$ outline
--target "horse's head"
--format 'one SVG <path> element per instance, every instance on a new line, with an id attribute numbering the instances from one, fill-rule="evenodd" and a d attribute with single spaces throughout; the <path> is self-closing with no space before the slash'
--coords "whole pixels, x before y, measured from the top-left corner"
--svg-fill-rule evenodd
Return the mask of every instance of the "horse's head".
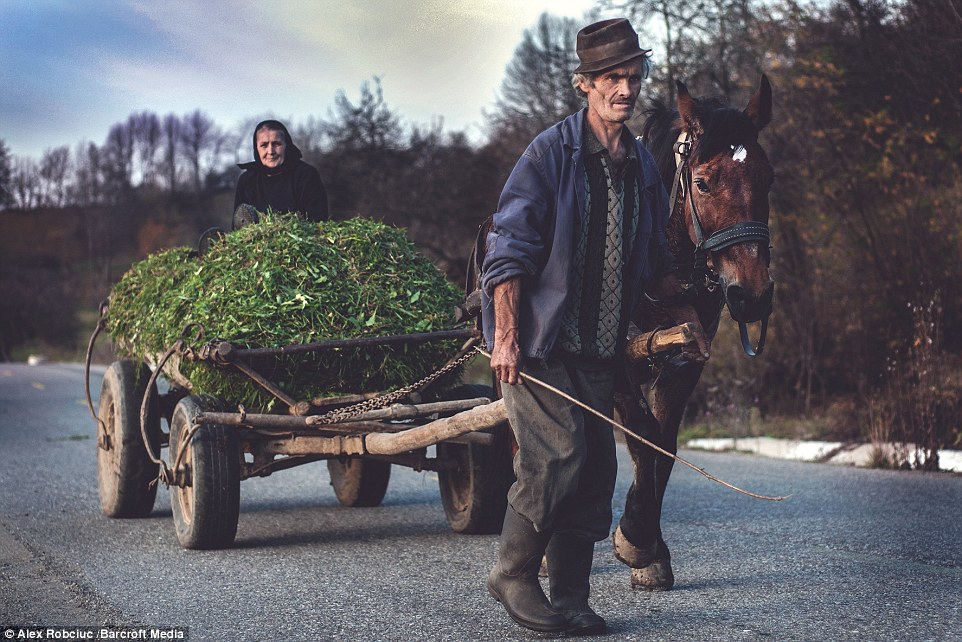
<path id="1" fill-rule="evenodd" d="M 679 173 L 680 189 L 686 194 L 685 211 L 689 235 L 722 288 L 732 318 L 741 324 L 767 320 L 772 308 L 774 283 L 769 274 L 770 253 L 768 223 L 769 217 L 769 193 L 773 178 L 773 169 L 764 151 L 757 141 L 758 133 L 771 121 L 772 105 L 771 85 L 763 74 L 759 87 L 744 110 L 726 107 L 715 101 L 694 99 L 683 83 L 679 82 L 677 100 L 681 132 L 676 150 L 676 163 L 689 166 Z"/>

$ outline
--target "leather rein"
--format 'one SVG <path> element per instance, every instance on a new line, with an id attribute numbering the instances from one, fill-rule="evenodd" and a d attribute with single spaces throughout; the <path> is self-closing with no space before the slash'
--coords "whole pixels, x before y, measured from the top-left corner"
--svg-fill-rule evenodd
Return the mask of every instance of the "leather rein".
<path id="1" fill-rule="evenodd" d="M 686 132 L 684 140 L 676 142 L 673 148 L 678 160 L 670 199 L 672 216 L 679 209 L 683 212 L 686 198 L 690 207 L 691 217 L 696 243 L 692 271 L 689 279 L 698 289 L 703 288 L 710 292 L 719 286 L 719 277 L 707 267 L 707 259 L 712 252 L 719 251 L 735 245 L 751 242 L 766 243 L 770 245 L 771 240 L 769 227 L 766 223 L 755 221 L 742 221 L 723 228 L 706 237 L 693 196 L 693 177 L 690 162 L 693 143 L 690 139 L 690 134 Z M 753 346 L 748 334 L 747 323 L 737 319 L 743 349 L 748 356 L 753 357 L 761 354 L 764 348 L 771 308 L 760 322 L 760 336 L 757 344 Z"/>

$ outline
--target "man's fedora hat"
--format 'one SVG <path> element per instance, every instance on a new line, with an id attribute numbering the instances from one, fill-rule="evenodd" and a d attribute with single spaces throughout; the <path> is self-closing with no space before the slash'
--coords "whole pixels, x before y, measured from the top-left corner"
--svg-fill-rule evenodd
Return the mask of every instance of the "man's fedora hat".
<path id="1" fill-rule="evenodd" d="M 576 73 L 598 72 L 624 63 L 637 57 L 645 55 L 651 51 L 640 48 L 637 34 L 626 18 L 606 20 L 594 23 L 583 28 L 577 33 L 577 54 L 581 63 L 575 70 Z"/>

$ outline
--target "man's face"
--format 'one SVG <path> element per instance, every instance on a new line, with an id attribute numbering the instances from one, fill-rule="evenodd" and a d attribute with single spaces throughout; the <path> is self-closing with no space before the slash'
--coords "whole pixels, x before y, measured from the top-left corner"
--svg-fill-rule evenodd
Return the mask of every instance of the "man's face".
<path id="1" fill-rule="evenodd" d="M 586 93 L 589 111 L 594 111 L 604 121 L 610 123 L 624 123 L 632 116 L 640 90 L 643 77 L 643 61 L 639 58 L 623 65 L 605 70 L 595 75 L 591 82 L 581 82 L 580 89 Z"/>
<path id="2" fill-rule="evenodd" d="M 267 167 L 273 169 L 279 167 L 284 161 L 286 146 L 285 138 L 283 132 L 265 129 L 256 133 L 256 145 L 259 158 L 262 164 Z"/>

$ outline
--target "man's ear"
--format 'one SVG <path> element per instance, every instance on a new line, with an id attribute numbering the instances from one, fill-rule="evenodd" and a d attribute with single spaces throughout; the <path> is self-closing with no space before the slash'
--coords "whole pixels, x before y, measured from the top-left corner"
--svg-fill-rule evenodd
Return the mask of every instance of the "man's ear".
<path id="1" fill-rule="evenodd" d="M 597 73 L 582 73 L 581 76 L 582 80 L 579 85 L 579 87 L 584 94 L 587 94 L 588 88 L 594 88 L 596 80 L 599 74 Z"/>

